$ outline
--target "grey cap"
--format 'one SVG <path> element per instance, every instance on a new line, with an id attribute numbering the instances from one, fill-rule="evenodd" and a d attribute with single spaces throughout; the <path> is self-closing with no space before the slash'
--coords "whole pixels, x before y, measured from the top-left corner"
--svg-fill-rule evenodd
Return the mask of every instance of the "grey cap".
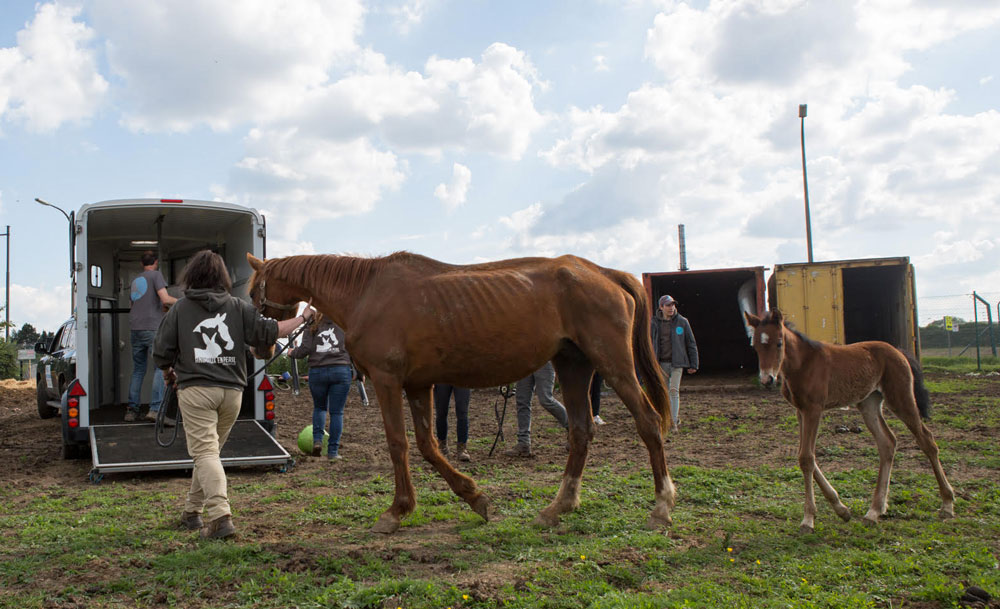
<path id="1" fill-rule="evenodd" d="M 664 295 L 659 298 L 659 307 L 672 304 L 676 304 L 676 302 L 672 296 L 668 295 Z"/>

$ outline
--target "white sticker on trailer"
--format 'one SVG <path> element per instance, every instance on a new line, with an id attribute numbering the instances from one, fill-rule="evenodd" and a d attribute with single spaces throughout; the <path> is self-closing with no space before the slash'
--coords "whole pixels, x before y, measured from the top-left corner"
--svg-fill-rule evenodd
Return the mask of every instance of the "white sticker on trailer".
<path id="1" fill-rule="evenodd" d="M 50 380 L 51 378 L 51 363 L 46 365 L 45 375 L 43 375 L 45 386 L 47 389 L 51 388 Z"/>

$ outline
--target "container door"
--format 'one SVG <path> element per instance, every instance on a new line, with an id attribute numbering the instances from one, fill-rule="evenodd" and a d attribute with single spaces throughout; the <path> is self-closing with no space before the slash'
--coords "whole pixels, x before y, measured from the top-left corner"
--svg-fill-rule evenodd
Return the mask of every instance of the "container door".
<path id="1" fill-rule="evenodd" d="M 843 343 L 841 316 L 842 285 L 839 267 L 824 265 L 808 266 L 802 265 L 779 269 L 777 273 L 777 301 L 778 307 L 789 321 L 810 338 L 839 344 Z"/>
<path id="2" fill-rule="evenodd" d="M 915 287 L 915 276 L 913 264 L 908 264 L 906 267 L 906 275 L 904 283 L 904 315 L 903 326 L 907 335 L 903 344 L 911 348 L 913 353 L 919 361 L 921 354 L 920 336 L 918 324 L 918 320 L 917 301 Z"/>

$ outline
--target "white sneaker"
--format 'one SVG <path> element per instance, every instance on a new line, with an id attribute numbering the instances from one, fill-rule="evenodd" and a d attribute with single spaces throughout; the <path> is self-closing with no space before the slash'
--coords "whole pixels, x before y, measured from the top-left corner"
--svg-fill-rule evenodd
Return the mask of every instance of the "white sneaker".
<path id="1" fill-rule="evenodd" d="M 599 426 L 604 425 L 607 423 L 598 415 L 593 418 L 594 424 Z"/>

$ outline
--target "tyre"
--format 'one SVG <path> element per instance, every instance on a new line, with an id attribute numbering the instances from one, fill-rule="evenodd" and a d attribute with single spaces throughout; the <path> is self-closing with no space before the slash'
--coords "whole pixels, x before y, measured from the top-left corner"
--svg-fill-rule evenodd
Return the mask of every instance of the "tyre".
<path id="1" fill-rule="evenodd" d="M 48 400 L 48 391 L 43 382 L 40 376 L 36 380 L 36 397 L 38 413 L 40 418 L 45 419 L 53 418 L 59 414 L 59 410 L 49 405 Z"/>

